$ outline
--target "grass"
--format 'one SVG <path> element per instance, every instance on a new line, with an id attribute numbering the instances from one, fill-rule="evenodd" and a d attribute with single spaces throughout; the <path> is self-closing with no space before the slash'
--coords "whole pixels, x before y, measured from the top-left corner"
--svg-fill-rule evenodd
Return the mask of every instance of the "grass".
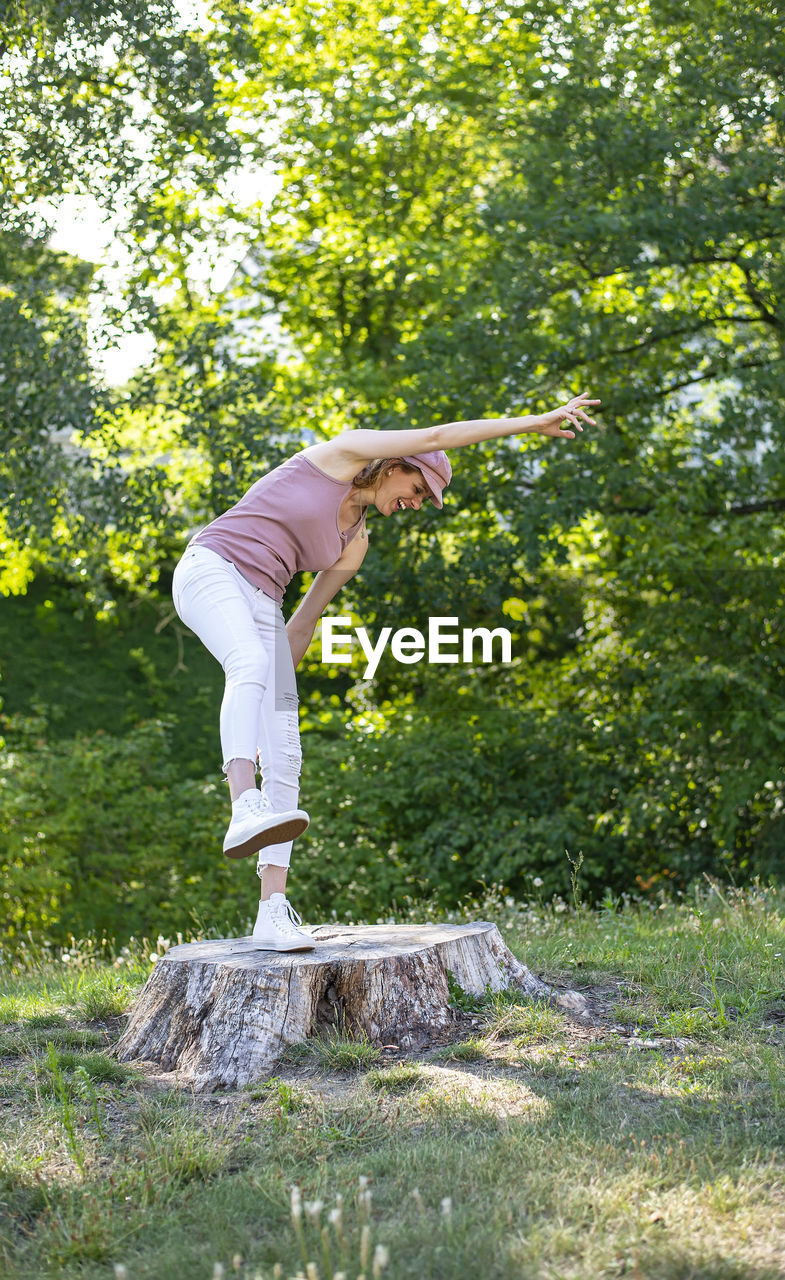
<path id="1" fill-rule="evenodd" d="M 135 950 L 124 948 L 116 957 L 111 949 L 88 942 L 58 949 L 54 955 L 51 948 L 30 944 L 12 958 L 0 954 L 4 972 L 0 996 L 0 1025 L 20 1022 L 29 1030 L 72 1027 L 74 1018 L 89 1020 L 109 1019 L 123 1012 L 150 971 L 150 945 L 144 940 Z M 30 974 L 35 974 L 35 984 L 31 985 Z"/>
<path id="2" fill-rule="evenodd" d="M 291 1045 L 284 1053 L 284 1060 L 291 1062 L 312 1062 L 327 1070 L 336 1071 L 359 1071 L 379 1061 L 380 1052 L 364 1032 L 351 1033 L 345 1028 L 330 1028 L 322 1034 L 313 1037 L 300 1044 Z"/>
<path id="3" fill-rule="evenodd" d="M 304 1277 L 388 1277 L 392 1280 L 591 1280 L 624 1275 L 659 1280 L 780 1280 L 785 1271 L 785 901 L 773 888 L 738 892 L 708 886 L 688 899 L 657 904 L 607 903 L 599 910 L 492 900 L 476 915 L 496 919 L 513 949 L 544 979 L 584 990 L 594 1011 L 591 1021 L 576 1021 L 556 1005 L 499 992 L 462 1010 L 454 1043 L 414 1056 L 372 1061 L 361 1040 L 335 1032 L 245 1091 L 203 1096 L 162 1084 L 111 1057 L 120 1022 L 108 1004 L 91 1017 L 83 998 L 87 990 L 132 992 L 150 968 L 141 953 L 115 959 L 73 946 L 67 963 L 40 952 L 5 968 L 0 1085 L 0 1271 L 11 1280 L 86 1280 L 125 1275 L 126 1280 Z"/>
<path id="4" fill-rule="evenodd" d="M 386 1092 L 394 1094 L 407 1091 L 421 1087 L 428 1079 L 428 1075 L 420 1065 L 416 1063 L 403 1062 L 386 1068 L 370 1070 L 366 1073 L 365 1080 L 367 1087 L 373 1091 L 381 1093 Z"/>
<path id="5" fill-rule="evenodd" d="M 473 1036 L 435 1051 L 434 1057 L 438 1060 L 469 1062 L 475 1062 L 486 1058 L 486 1043 L 480 1038 Z"/>

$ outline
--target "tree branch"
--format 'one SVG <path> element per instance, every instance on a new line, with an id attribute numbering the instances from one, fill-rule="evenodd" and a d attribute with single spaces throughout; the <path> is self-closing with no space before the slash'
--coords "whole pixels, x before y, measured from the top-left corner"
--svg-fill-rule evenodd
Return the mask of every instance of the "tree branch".
<path id="1" fill-rule="evenodd" d="M 646 392 L 650 398 L 663 398 L 677 391 L 704 381 L 709 381 L 724 376 L 731 376 L 741 369 L 761 368 L 768 367 L 779 361 L 767 360 L 761 360 L 743 361 L 729 369 L 723 370 L 712 369 L 704 374 L 692 376 L 686 380 L 672 384 L 657 391 Z"/>
<path id="2" fill-rule="evenodd" d="M 775 314 L 770 311 L 760 291 L 752 280 L 751 271 L 740 262 L 739 265 L 747 283 L 747 292 L 750 299 L 760 314 L 761 318 L 771 325 L 777 328 L 780 327 L 778 319 Z"/>
<path id="3" fill-rule="evenodd" d="M 765 512 L 785 510 L 785 498 L 763 500 L 759 502 L 743 503 L 732 506 L 705 509 L 696 513 L 705 518 L 712 518 L 720 516 L 740 516 Z M 614 507 L 610 514 L 642 516 L 650 515 L 654 509 L 654 505 L 643 507 Z"/>
<path id="4" fill-rule="evenodd" d="M 670 339 L 698 333 L 703 329 L 729 322 L 742 324 L 744 323 L 761 324 L 763 319 L 759 316 L 751 316 L 728 314 L 705 318 L 692 324 L 687 325 L 667 331 L 663 330 L 652 334 L 646 338 L 625 347 L 616 347 L 607 353 L 611 356 L 625 355 L 638 352 L 657 343 L 666 341 Z"/>

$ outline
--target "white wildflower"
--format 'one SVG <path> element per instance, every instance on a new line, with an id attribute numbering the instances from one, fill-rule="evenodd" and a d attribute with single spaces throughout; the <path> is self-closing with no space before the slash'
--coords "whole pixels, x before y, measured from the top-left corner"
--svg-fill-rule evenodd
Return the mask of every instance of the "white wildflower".
<path id="1" fill-rule="evenodd" d="M 371 1230 L 369 1224 L 364 1224 L 361 1230 L 360 1243 L 360 1268 L 365 1275 L 370 1259 L 371 1235 Z"/>
<path id="2" fill-rule="evenodd" d="M 377 1244 L 374 1251 L 373 1262 L 373 1273 L 374 1280 L 379 1280 L 383 1270 L 388 1266 L 389 1260 L 389 1250 L 383 1245 Z"/>

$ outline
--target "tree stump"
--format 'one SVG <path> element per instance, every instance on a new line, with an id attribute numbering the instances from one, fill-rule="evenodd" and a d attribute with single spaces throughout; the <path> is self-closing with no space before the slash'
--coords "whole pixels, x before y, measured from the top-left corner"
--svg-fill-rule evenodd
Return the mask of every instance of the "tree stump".
<path id="1" fill-rule="evenodd" d="M 571 1003 L 556 995 L 510 953 L 494 924 L 481 922 L 463 925 L 320 926 L 310 930 L 317 944 L 314 951 L 285 954 L 255 949 L 250 938 L 198 942 L 172 947 L 157 963 L 138 1000 L 117 1048 L 120 1059 L 150 1061 L 164 1071 L 175 1071 L 198 1090 L 242 1086 L 269 1071 L 287 1047 L 334 1026 L 365 1034 L 376 1044 L 395 1044 L 405 1050 L 419 1050 L 452 1022 L 448 974 L 463 991 L 478 996 L 513 985 L 532 996 Z"/>

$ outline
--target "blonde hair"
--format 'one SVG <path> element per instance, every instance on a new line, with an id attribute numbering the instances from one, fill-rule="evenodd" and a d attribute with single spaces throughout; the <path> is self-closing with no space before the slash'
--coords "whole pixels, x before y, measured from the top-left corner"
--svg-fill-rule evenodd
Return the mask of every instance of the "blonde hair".
<path id="1" fill-rule="evenodd" d="M 406 473 L 420 472 L 418 468 L 400 459 L 389 458 L 371 460 L 353 479 L 352 484 L 359 489 L 366 489 L 374 486 L 384 468 L 391 465 L 399 467 Z"/>

